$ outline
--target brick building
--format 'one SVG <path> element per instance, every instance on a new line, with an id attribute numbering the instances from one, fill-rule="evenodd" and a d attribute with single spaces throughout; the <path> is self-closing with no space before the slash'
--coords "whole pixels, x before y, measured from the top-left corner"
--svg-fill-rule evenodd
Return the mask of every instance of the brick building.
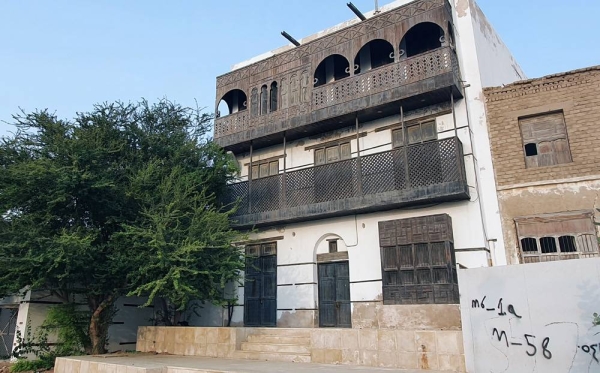
<path id="1" fill-rule="evenodd" d="M 600 122 L 600 65 L 586 69 L 571 71 L 484 90 L 487 101 L 488 126 L 508 263 L 514 264 L 598 256 L 597 230 L 594 221 L 598 214 L 598 202 L 600 187 L 600 154 L 596 149 L 600 136 L 595 124 Z"/>

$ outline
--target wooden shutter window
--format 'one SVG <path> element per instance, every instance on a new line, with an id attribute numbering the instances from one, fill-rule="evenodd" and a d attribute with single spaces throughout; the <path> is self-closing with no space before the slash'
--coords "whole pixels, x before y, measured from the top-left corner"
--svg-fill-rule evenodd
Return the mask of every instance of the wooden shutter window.
<path id="1" fill-rule="evenodd" d="M 411 144 L 419 143 L 422 141 L 421 130 L 420 126 L 416 125 L 418 126 L 414 126 L 408 127 L 407 131 L 408 143 Z"/>
<path id="2" fill-rule="evenodd" d="M 427 141 L 436 140 L 437 138 L 436 122 L 434 121 L 428 121 L 430 122 L 426 122 L 421 125 L 422 141 Z"/>
<path id="3" fill-rule="evenodd" d="M 343 143 L 332 146 L 316 149 L 315 150 L 315 165 L 321 165 L 347 159 L 351 159 L 351 146 L 349 142 Z"/>
<path id="4" fill-rule="evenodd" d="M 275 161 L 269 161 L 271 162 L 266 161 L 262 163 L 257 162 L 257 163 L 252 165 L 251 168 L 252 179 L 264 178 L 265 177 L 279 175 L 279 161 L 277 160 Z"/>
<path id="5" fill-rule="evenodd" d="M 538 115 L 531 117 L 519 118 L 519 122 L 525 153 L 525 162 L 527 168 L 534 167 L 549 166 L 573 162 L 568 141 L 563 111 L 554 113 Z"/>
<path id="6" fill-rule="evenodd" d="M 437 138 L 437 126 L 435 120 L 430 121 L 412 125 L 405 128 L 406 134 L 406 142 L 402 129 L 397 129 L 392 131 L 392 147 L 399 147 L 404 146 L 406 143 L 411 144 L 415 144 L 438 139 Z"/>
<path id="7" fill-rule="evenodd" d="M 325 149 L 316 149 L 315 152 L 315 164 L 318 165 L 322 165 L 326 163 L 325 158 Z"/>
<path id="8" fill-rule="evenodd" d="M 270 162 L 269 166 L 270 166 L 269 176 L 273 176 L 279 174 L 279 162 L 277 161 L 272 161 L 274 162 Z"/>
<path id="9" fill-rule="evenodd" d="M 259 177 L 264 177 L 269 176 L 269 163 L 259 164 Z"/>
<path id="10" fill-rule="evenodd" d="M 425 217 L 421 217 L 384 222 L 379 222 L 379 230 L 382 266 L 383 296 L 384 305 L 403 304 L 456 304 L 459 300 L 455 258 L 453 244 L 451 218 L 446 214 Z"/>
<path id="11" fill-rule="evenodd" d="M 402 129 L 397 129 L 392 131 L 392 146 L 395 147 L 400 147 L 404 145 L 404 135 Z"/>
<path id="12" fill-rule="evenodd" d="M 350 159 L 351 157 L 351 148 L 350 143 L 344 143 L 340 145 L 340 149 L 341 159 L 343 160 Z"/>
<path id="13" fill-rule="evenodd" d="M 332 146 L 334 147 L 330 147 L 326 148 L 326 159 L 327 163 L 335 162 L 339 160 L 340 158 L 340 151 L 338 146 Z"/>

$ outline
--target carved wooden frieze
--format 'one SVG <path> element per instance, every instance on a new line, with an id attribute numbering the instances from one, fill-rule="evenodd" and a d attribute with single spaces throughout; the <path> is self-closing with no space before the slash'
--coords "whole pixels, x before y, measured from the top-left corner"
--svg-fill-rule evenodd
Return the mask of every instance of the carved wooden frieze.
<path id="1" fill-rule="evenodd" d="M 328 49 L 389 27 L 392 27 L 403 21 L 427 12 L 433 9 L 445 6 L 446 4 L 445 0 L 419 0 L 396 9 L 386 12 L 350 27 L 346 28 L 300 46 L 255 63 L 251 65 L 217 77 L 217 88 L 221 88 L 249 77 L 284 65 L 289 69 L 293 69 L 309 62 L 309 58 L 304 61 L 305 57 L 322 52 Z"/>

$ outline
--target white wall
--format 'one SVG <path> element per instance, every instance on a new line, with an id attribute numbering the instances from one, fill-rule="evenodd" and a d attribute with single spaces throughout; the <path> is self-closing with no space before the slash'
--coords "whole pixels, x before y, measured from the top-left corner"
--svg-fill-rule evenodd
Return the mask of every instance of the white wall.
<path id="1" fill-rule="evenodd" d="M 155 311 L 151 308 L 139 308 L 145 302 L 145 298 L 133 297 L 121 297 L 116 302 L 117 312 L 113 320 L 113 324 L 109 328 L 109 342 L 107 347 L 109 351 L 116 351 L 135 350 L 137 338 L 137 330 L 139 326 L 148 326 L 152 325 L 152 319 Z M 10 297 L 0 300 L 0 306 L 4 304 L 9 305 L 17 305 L 18 309 L 17 322 L 16 328 L 24 335 L 28 327 L 31 326 L 31 331 L 34 335 L 37 329 L 42 326 L 51 307 L 55 306 L 60 303 L 60 300 L 44 291 L 28 291 L 24 296 Z M 47 342 L 52 343 L 56 342 L 56 336 L 50 335 Z M 82 302 L 79 306 L 83 309 L 88 307 Z"/>
<path id="2" fill-rule="evenodd" d="M 498 203 L 487 125 L 483 87 L 487 84 L 506 84 L 521 78 L 522 73 L 509 51 L 499 38 L 473 0 L 452 0 L 456 47 L 461 73 L 465 86 L 465 98 L 457 102 L 457 113 L 461 113 L 461 119 L 467 124 L 472 146 L 472 155 L 468 166 L 473 167 L 477 181 L 473 195 L 477 196 L 483 219 L 483 226 L 486 244 L 490 251 L 493 265 L 506 265 L 505 248 Z"/>
<path id="3" fill-rule="evenodd" d="M 484 14 L 477 4 L 471 0 L 470 3 L 470 13 L 473 25 L 473 29 L 482 83 L 484 87 L 498 86 L 520 80 L 527 79 L 525 74 L 507 47 L 493 28 Z"/>
<path id="4" fill-rule="evenodd" d="M 535 373 L 600 372 L 600 326 L 593 326 L 593 313 L 600 313 L 600 259 L 581 259 L 577 260 L 463 270 L 458 272 L 461 297 L 461 307 L 467 371 L 473 373 L 490 372 Z M 485 297 L 484 306 L 474 307 L 473 300 L 481 302 Z M 502 310 L 507 315 L 501 315 L 498 306 L 502 299 Z M 545 357 L 543 345 L 547 346 Z M 503 339 L 498 341 L 498 332 Z M 529 346 L 527 339 L 535 347 Z"/>

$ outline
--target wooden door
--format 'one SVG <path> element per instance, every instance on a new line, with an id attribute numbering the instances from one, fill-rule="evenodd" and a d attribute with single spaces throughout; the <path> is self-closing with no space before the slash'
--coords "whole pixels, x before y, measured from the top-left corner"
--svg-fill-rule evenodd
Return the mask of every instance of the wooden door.
<path id="1" fill-rule="evenodd" d="M 318 265 L 319 285 L 319 322 L 321 327 L 351 328 L 351 308 L 350 297 L 349 274 L 349 265 L 347 261 L 345 262 L 326 263 Z"/>
<path id="2" fill-rule="evenodd" d="M 246 262 L 244 301 L 244 320 L 245 326 L 264 327 L 271 327 L 276 326 L 277 294 L 277 257 L 275 253 L 274 255 L 252 256 L 248 256 Z M 264 247 L 261 251 L 264 253 Z"/>

